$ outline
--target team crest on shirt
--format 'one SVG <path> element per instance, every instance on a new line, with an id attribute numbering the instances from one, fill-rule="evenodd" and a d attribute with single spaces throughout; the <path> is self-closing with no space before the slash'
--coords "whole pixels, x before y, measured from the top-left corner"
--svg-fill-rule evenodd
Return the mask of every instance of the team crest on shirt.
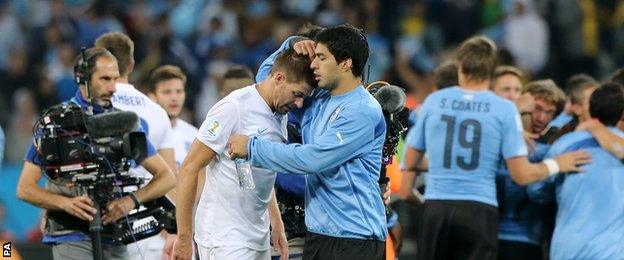
<path id="1" fill-rule="evenodd" d="M 329 120 L 329 123 L 331 123 L 335 121 L 339 114 L 343 109 L 341 106 L 337 107 L 336 109 L 331 116 Z"/>
<path id="2" fill-rule="evenodd" d="M 220 130 L 220 125 L 219 121 L 215 120 L 213 120 L 211 124 L 210 122 L 210 126 L 208 130 L 207 131 L 209 136 L 214 137 L 215 137 L 219 134 Z"/>

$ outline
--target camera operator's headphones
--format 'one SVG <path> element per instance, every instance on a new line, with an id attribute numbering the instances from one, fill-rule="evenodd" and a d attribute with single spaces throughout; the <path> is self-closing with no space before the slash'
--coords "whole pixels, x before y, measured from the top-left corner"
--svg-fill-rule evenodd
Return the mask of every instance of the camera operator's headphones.
<path id="1" fill-rule="evenodd" d="M 367 90 L 372 94 L 374 95 L 378 89 L 384 86 L 390 85 L 388 82 L 379 80 L 380 81 L 375 81 L 368 84 L 365 88 Z"/>
<path id="2" fill-rule="evenodd" d="M 89 82 L 95 66 L 95 61 L 100 55 L 108 54 L 113 55 L 109 51 L 103 48 L 99 48 L 93 49 L 91 54 L 87 55 L 86 48 L 82 47 L 79 55 L 78 60 L 74 67 L 74 77 L 76 84 L 81 85 L 87 85 Z"/>

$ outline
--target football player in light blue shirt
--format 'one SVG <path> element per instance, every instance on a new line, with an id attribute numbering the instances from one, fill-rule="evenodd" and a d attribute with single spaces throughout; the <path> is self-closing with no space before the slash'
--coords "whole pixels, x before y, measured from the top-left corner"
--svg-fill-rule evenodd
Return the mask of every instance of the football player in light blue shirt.
<path id="1" fill-rule="evenodd" d="M 422 195 L 418 190 L 414 188 L 417 172 L 415 171 L 409 171 L 405 170 L 405 160 L 400 160 L 400 166 L 402 173 L 402 177 L 400 189 L 397 193 L 398 197 L 408 203 L 415 205 L 419 205 L 423 203 L 424 199 Z M 432 91 L 440 90 L 449 87 L 458 86 L 457 64 L 453 61 L 447 61 L 438 66 L 434 71 L 435 86 Z M 409 129 L 405 140 L 415 138 L 415 131 L 414 126 L 417 120 L 418 108 L 414 108 L 410 113 L 409 118 Z M 425 170 L 427 168 L 424 164 L 427 160 L 423 160 L 423 164 L 417 168 Z M 426 171 L 417 173 L 427 176 Z M 402 153 L 404 156 L 406 146 L 404 146 Z"/>
<path id="2" fill-rule="evenodd" d="M 409 170 L 418 165 L 424 152 L 428 153 L 429 176 L 425 193 L 425 210 L 419 245 L 419 259 L 435 259 L 447 257 L 485 259 L 496 259 L 496 253 L 498 218 L 496 195 L 495 174 L 501 159 L 505 160 L 515 182 L 522 185 L 543 179 L 562 170 L 566 171 L 577 170 L 577 164 L 586 161 L 590 155 L 584 152 L 571 153 L 537 164 L 528 163 L 527 149 L 523 139 L 523 130 L 519 114 L 514 104 L 495 95 L 489 91 L 491 76 L 495 67 L 497 56 L 495 44 L 486 37 L 478 36 L 466 40 L 458 51 L 459 78 L 460 86 L 445 89 L 431 94 L 425 101 L 420 111 L 416 127 L 416 138 L 408 143 L 409 149 L 406 154 L 406 168 Z"/>
<path id="3" fill-rule="evenodd" d="M 348 24 L 324 29 L 315 37 L 316 45 L 315 50 L 308 49 L 306 53 L 316 55 L 311 64 L 320 89 L 305 104 L 305 109 L 291 114 L 296 116 L 302 127 L 303 144 L 284 144 L 255 139 L 248 140 L 246 136 L 232 136 L 230 140 L 231 155 L 238 157 L 248 157 L 253 165 L 281 172 L 306 174 L 306 225 L 308 229 L 304 251 L 304 259 L 378 259 L 384 256 L 387 229 L 384 207 L 378 183 L 381 164 L 381 151 L 385 138 L 386 126 L 380 105 L 362 85 L 362 75 L 368 54 L 368 47 L 365 36 L 357 29 Z M 293 49 L 298 49 L 297 42 Z"/>
<path id="4" fill-rule="evenodd" d="M 502 162 L 496 176 L 499 198 L 499 208 L 500 220 L 498 237 L 499 239 L 498 258 L 510 260 L 515 259 L 542 259 L 542 250 L 540 246 L 545 237 L 545 230 L 544 219 L 547 215 L 545 205 L 531 201 L 526 191 L 526 187 L 516 184 L 512 179 L 505 164 Z M 524 109 L 531 107 L 532 111 L 526 111 L 529 120 L 524 122 L 526 132 L 539 138 L 527 141 L 532 143 L 528 158 L 530 162 L 538 162 L 542 161 L 550 145 L 546 143 L 547 136 L 544 136 L 548 125 L 555 116 L 562 111 L 565 103 L 565 95 L 552 80 L 538 80 L 526 84 L 522 91 L 522 99 L 517 100 L 518 106 Z"/>
<path id="5" fill-rule="evenodd" d="M 530 185 L 529 190 L 530 194 L 536 199 L 548 200 L 554 188 L 558 206 L 555 229 L 551 245 L 550 259 L 620 259 L 624 254 L 624 198 L 624 173 L 624 164 L 616 157 L 600 146 L 599 142 L 587 131 L 577 131 L 564 136 L 554 143 L 546 157 L 557 156 L 566 152 L 584 149 L 592 154 L 592 163 L 581 167 L 582 173 L 553 176 L 546 181 Z M 619 84 L 605 83 L 592 94 L 590 101 L 590 115 L 609 127 L 610 132 L 620 137 L 624 137 L 624 132 L 613 127 L 622 120 L 622 113 L 624 109 L 624 92 Z"/>

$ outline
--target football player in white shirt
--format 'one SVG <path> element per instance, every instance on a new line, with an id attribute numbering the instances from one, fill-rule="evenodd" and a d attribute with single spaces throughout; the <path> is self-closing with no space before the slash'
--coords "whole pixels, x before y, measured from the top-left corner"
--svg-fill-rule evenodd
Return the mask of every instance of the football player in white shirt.
<path id="1" fill-rule="evenodd" d="M 198 245 L 200 259 L 270 259 L 270 239 L 279 248 L 282 259 L 288 258 L 287 244 L 282 221 L 273 190 L 276 173 L 264 169 L 252 167 L 255 190 L 242 190 L 239 185 L 234 163 L 227 154 L 227 142 L 231 134 L 249 134 L 259 138 L 281 141 L 287 141 L 286 124 L 286 114 L 293 108 L 302 108 L 304 97 L 310 95 L 316 83 L 309 65 L 310 61 L 308 57 L 300 56 L 289 50 L 279 55 L 268 78 L 260 83 L 234 91 L 211 108 L 202 125 L 181 168 L 176 211 L 178 238 L 174 247 L 174 259 L 190 259 L 192 242 L 191 215 L 196 187 L 197 172 L 208 165 L 204 187 L 195 218 L 195 241 Z M 272 228 L 269 233 L 269 221 Z"/>
<path id="2" fill-rule="evenodd" d="M 147 135 L 147 137 L 174 173 L 177 173 L 177 168 L 175 164 L 175 156 L 174 152 L 175 140 L 170 121 L 165 110 L 147 96 L 128 83 L 128 78 L 134 67 L 134 42 L 126 35 L 119 32 L 105 33 L 95 40 L 95 46 L 104 48 L 111 52 L 118 60 L 120 76 L 115 86 L 117 90 L 111 99 L 113 106 L 122 110 L 135 112 L 140 118 L 141 124 Z M 132 259 L 161 259 L 165 240 L 164 235 L 158 235 L 128 245 L 128 250 Z M 145 184 L 151 180 L 151 175 L 142 167 L 138 167 L 130 170 L 137 175 L 145 178 Z M 175 198 L 175 189 L 168 193 L 169 198 Z"/>
<path id="3" fill-rule="evenodd" d="M 176 167 L 179 168 L 187 154 L 198 130 L 196 127 L 179 118 L 186 98 L 185 86 L 186 82 L 186 76 L 179 67 L 171 65 L 165 65 L 155 69 L 151 74 L 148 81 L 149 91 L 148 96 L 162 107 L 167 113 L 173 130 L 173 134 L 175 138 L 175 157 Z M 168 259 L 171 253 L 174 236 L 167 236 L 164 251 L 164 258 Z M 195 205 L 198 203 L 198 199 L 201 194 L 201 188 L 203 185 L 205 177 L 203 168 L 198 174 L 198 186 Z"/>
<path id="4" fill-rule="evenodd" d="M 186 98 L 185 86 L 186 82 L 186 76 L 179 67 L 171 65 L 165 65 L 155 69 L 151 74 L 148 82 L 149 90 L 148 96 L 165 110 L 169 119 L 175 138 L 175 147 L 174 145 L 176 167 L 180 167 L 193 141 L 198 129 L 187 122 L 179 118 Z"/>
<path id="5" fill-rule="evenodd" d="M 149 92 L 148 96 L 162 107 L 168 114 L 176 140 L 175 151 L 175 159 L 177 168 L 181 165 L 188 152 L 198 130 L 196 127 L 179 118 L 186 98 L 185 86 L 186 82 L 186 76 L 179 67 L 171 65 L 164 65 L 156 69 L 152 72 L 148 81 Z M 225 74 L 223 82 L 219 87 L 219 92 L 220 98 L 224 98 L 228 94 L 237 89 L 254 84 L 253 75 L 249 69 L 243 66 L 231 66 Z M 199 200 L 205 180 L 205 173 L 202 168 L 198 174 L 196 199 L 194 207 L 196 206 Z M 168 260 L 172 248 L 172 244 L 165 246 L 164 256 Z M 168 236 L 166 244 L 173 242 L 173 236 Z"/>

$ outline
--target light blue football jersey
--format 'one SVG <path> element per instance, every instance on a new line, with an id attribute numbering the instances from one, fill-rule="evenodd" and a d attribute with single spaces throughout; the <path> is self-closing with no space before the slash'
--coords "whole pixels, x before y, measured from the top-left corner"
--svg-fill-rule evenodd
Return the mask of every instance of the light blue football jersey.
<path id="1" fill-rule="evenodd" d="M 554 143 L 546 157 L 551 158 L 570 151 L 585 150 L 592 155 L 592 163 L 581 167 L 582 173 L 569 174 L 554 176 L 543 182 L 531 186 L 528 190 L 547 190 L 554 185 L 558 207 L 555 229 L 552 240 L 550 255 L 552 259 L 621 259 L 624 255 L 624 164 L 617 158 L 601 147 L 589 132 L 573 132 L 562 137 Z M 612 132 L 624 138 L 624 132 L 610 127 Z"/>
<path id="2" fill-rule="evenodd" d="M 425 200 L 469 200 L 497 206 L 495 176 L 501 159 L 509 159 L 514 157 L 527 155 L 527 149 L 523 139 L 523 130 L 519 114 L 514 104 L 497 96 L 489 91 L 467 91 L 455 86 L 435 92 L 428 97 L 420 109 L 413 138 L 409 138 L 407 144 L 416 149 L 428 153 L 429 163 L 429 173 L 425 196 Z"/>

